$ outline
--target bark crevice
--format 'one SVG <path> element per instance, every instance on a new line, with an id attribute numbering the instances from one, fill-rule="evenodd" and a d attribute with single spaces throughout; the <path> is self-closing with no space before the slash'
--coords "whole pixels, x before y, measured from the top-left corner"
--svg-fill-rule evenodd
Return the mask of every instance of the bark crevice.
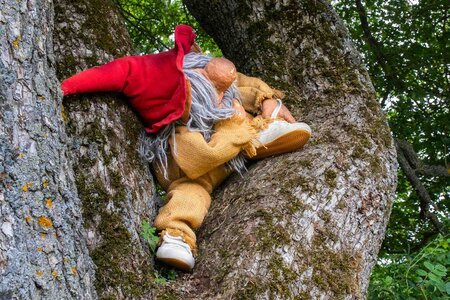
<path id="1" fill-rule="evenodd" d="M 310 143 L 301 151 L 263 160 L 251 166 L 243 178 L 236 176 L 224 184 L 215 194 L 211 210 L 200 233 L 199 262 L 190 284 L 201 292 L 190 290 L 199 298 L 237 298 L 280 299 L 293 298 L 356 299 L 363 298 L 367 288 L 370 273 L 383 238 L 395 190 L 397 165 L 393 141 L 385 118 L 377 102 L 371 82 L 360 57 L 353 47 L 347 31 L 329 4 L 323 1 L 229 1 L 225 4 L 214 2 L 206 5 L 194 0 L 185 0 L 186 5 L 208 33 L 213 36 L 225 55 L 236 63 L 239 70 L 261 77 L 275 87 L 287 92 L 286 102 L 298 119 L 311 125 L 313 133 Z M 196 285 L 205 278 L 213 279 L 212 288 L 203 289 Z"/>

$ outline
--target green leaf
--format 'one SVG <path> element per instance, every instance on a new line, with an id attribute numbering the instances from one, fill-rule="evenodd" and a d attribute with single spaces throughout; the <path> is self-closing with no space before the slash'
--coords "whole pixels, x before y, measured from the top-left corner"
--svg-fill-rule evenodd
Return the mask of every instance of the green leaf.
<path id="1" fill-rule="evenodd" d="M 157 250 L 156 249 L 159 239 L 156 228 L 149 225 L 148 221 L 143 221 L 141 225 L 141 235 L 146 242 L 147 242 L 152 253 L 153 253 Z"/>
<path id="2" fill-rule="evenodd" d="M 439 290 L 440 292 L 444 293 L 446 288 L 445 285 L 446 284 L 442 281 L 438 282 L 437 282 L 433 285 L 436 286 Z"/>
<path id="3" fill-rule="evenodd" d="M 435 269 L 432 273 L 437 276 L 441 278 L 445 276 L 446 274 L 446 272 L 443 272 Z"/>
<path id="4" fill-rule="evenodd" d="M 450 295 L 450 282 L 447 282 L 445 285 L 445 290 L 448 295 Z"/>
<path id="5" fill-rule="evenodd" d="M 435 269 L 434 269 L 433 273 L 442 277 L 446 275 L 447 274 L 447 270 L 446 267 L 441 264 L 437 263 L 438 264 L 434 265 Z"/>
<path id="6" fill-rule="evenodd" d="M 431 271 L 433 271 L 435 268 L 433 264 L 429 261 L 426 261 L 423 263 L 426 268 Z"/>
<path id="7" fill-rule="evenodd" d="M 419 268 L 419 269 L 416 270 L 416 273 L 421 276 L 425 276 L 429 273 L 424 270 Z"/>
<path id="8" fill-rule="evenodd" d="M 423 277 L 418 276 L 414 277 L 414 279 L 415 283 L 419 284 L 423 282 Z M 410 286 L 412 286 L 412 288 L 415 284 L 411 282 L 410 281 Z"/>
<path id="9" fill-rule="evenodd" d="M 429 279 L 435 282 L 442 282 L 442 281 L 441 277 L 438 276 L 432 273 L 429 273 L 428 275 Z"/>

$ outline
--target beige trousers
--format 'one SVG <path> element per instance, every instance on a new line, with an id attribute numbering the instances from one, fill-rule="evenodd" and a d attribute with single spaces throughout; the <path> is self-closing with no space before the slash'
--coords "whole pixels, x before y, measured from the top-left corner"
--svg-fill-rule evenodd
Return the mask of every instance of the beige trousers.
<path id="1" fill-rule="evenodd" d="M 181 170 L 176 164 L 173 159 L 170 159 L 168 171 L 169 175 L 169 180 L 165 179 L 161 172 L 155 172 L 158 180 L 161 185 L 167 192 L 167 204 L 161 208 L 155 220 L 154 225 L 161 232 L 161 236 L 167 233 L 174 236 L 182 236 L 192 249 L 195 254 L 196 250 L 196 236 L 194 230 L 198 229 L 202 224 L 211 204 L 211 194 L 214 188 L 222 182 L 231 172 L 223 166 L 221 166 L 194 180 L 189 178 L 183 174 Z M 157 166 L 154 170 L 158 170 Z"/>

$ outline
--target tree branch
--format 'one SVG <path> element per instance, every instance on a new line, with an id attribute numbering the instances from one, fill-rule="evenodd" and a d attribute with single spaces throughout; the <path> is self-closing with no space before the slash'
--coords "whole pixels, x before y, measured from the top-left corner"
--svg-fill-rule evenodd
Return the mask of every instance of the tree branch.
<path id="1" fill-rule="evenodd" d="M 443 166 L 431 165 L 422 165 L 414 171 L 418 174 L 419 174 L 427 176 L 440 177 L 450 177 L 449 169 Z"/>
<path id="2" fill-rule="evenodd" d="M 386 82 L 388 86 L 388 91 L 392 90 L 393 85 L 403 89 L 404 85 L 402 81 L 398 79 L 396 70 L 389 61 L 383 50 L 383 46 L 372 34 L 370 30 L 366 12 L 365 8 L 362 4 L 361 0 L 355 0 L 356 8 L 360 19 L 361 27 L 363 31 L 364 38 L 368 44 L 374 54 L 376 58 L 377 63 L 379 64 L 386 76 L 387 81 Z"/>
<path id="3" fill-rule="evenodd" d="M 434 203 L 425 187 L 417 176 L 415 171 L 410 162 L 410 159 L 414 164 L 414 159 L 412 160 L 409 152 L 404 148 L 406 143 L 410 148 L 410 145 L 403 141 L 396 139 L 395 141 L 397 152 L 397 157 L 400 167 L 415 190 L 418 196 L 420 203 L 421 214 L 428 219 L 439 232 L 444 232 L 445 230 L 444 226 L 439 220 L 436 214 L 432 212 L 430 208 L 433 207 L 434 211 L 439 211 L 438 206 Z"/>
<path id="4" fill-rule="evenodd" d="M 411 145 L 407 141 L 397 139 L 396 141 L 399 146 L 402 149 L 403 153 L 409 164 L 416 174 L 418 174 L 433 177 L 450 177 L 450 174 L 446 166 L 434 165 L 429 165 L 425 164 L 419 160 L 415 151 Z"/>

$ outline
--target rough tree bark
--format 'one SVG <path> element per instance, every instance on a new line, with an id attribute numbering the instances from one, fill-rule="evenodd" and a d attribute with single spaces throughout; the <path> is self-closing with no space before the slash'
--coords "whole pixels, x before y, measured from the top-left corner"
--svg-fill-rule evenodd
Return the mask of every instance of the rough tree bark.
<path id="1" fill-rule="evenodd" d="M 55 56 L 53 52 L 52 33 L 53 16 L 51 1 L 22 1 L 1 1 L 0 24 L 0 170 L 0 299 L 15 299 L 94 298 L 96 294 L 92 284 L 94 280 L 94 266 L 88 252 L 79 199 L 76 192 L 74 173 L 68 156 L 67 139 L 61 114 L 61 95 L 55 72 Z"/>
<path id="2" fill-rule="evenodd" d="M 397 165 L 394 146 L 386 120 L 378 104 L 368 74 L 351 42 L 347 31 L 329 4 L 319 0 L 287 1 L 214 1 L 184 0 L 188 7 L 202 26 L 216 41 L 226 56 L 235 62 L 241 71 L 264 78 L 274 86 L 287 92 L 287 103 L 297 118 L 312 125 L 313 139 L 302 151 L 264 160 L 253 165 L 244 177 L 235 176 L 217 191 L 210 213 L 200 233 L 200 255 L 194 275 L 188 277 L 184 288 L 198 298 L 241 299 L 359 299 L 364 297 L 368 284 L 369 276 L 383 238 L 395 190 Z"/>
<path id="3" fill-rule="evenodd" d="M 114 7 L 109 1 L 48 1 L 1 1 L 0 22 L 1 53 L 0 60 L 1 75 L 0 164 L 0 276 L 0 298 L 39 299 L 152 298 L 151 284 L 153 277 L 152 261 L 139 236 L 141 221 L 151 218 L 155 211 L 154 185 L 148 167 L 137 155 L 138 137 L 142 128 L 136 116 L 117 95 L 91 95 L 68 98 L 62 107 L 62 96 L 57 78 L 61 80 L 83 69 L 107 62 L 116 57 L 130 54 L 131 44 L 125 28 Z"/>
<path id="4" fill-rule="evenodd" d="M 73 164 L 76 184 L 81 202 L 89 252 L 96 267 L 95 286 L 99 298 L 152 298 L 151 287 L 153 276 L 152 258 L 140 239 L 140 229 L 142 221 L 151 219 L 156 210 L 156 195 L 149 166 L 138 157 L 139 134 L 143 129 L 137 117 L 122 98 L 112 94 L 108 95 L 103 94 L 68 97 L 64 102 L 66 127 L 70 140 L 70 158 Z M 123 22 L 113 2 L 101 0 L 85 0 L 79 1 L 55 0 L 55 21 L 54 42 L 58 74 L 60 80 L 93 66 L 100 65 L 119 57 L 132 54 L 131 42 Z"/>
<path id="5" fill-rule="evenodd" d="M 181 277 L 161 297 L 216 299 L 362 298 L 383 236 L 395 187 L 395 152 L 387 125 L 377 103 L 369 78 L 351 44 L 346 31 L 327 3 L 309 1 L 186 1 L 207 30 L 214 36 L 226 55 L 244 72 L 259 76 L 288 93 L 287 103 L 297 117 L 311 124 L 314 131 L 312 142 L 302 151 L 265 160 L 252 165 L 244 178 L 234 177 L 216 192 L 211 212 L 200 235 L 200 254 L 194 274 Z M 151 298 L 154 293 L 151 286 L 152 268 L 138 235 L 140 221 L 155 213 L 155 203 L 152 180 L 145 165 L 140 161 L 135 150 L 140 129 L 137 120 L 124 103 L 114 95 L 74 97 L 66 100 L 62 111 L 62 98 L 55 69 L 61 79 L 77 71 L 130 53 L 129 42 L 112 6 L 106 0 L 56 1 L 54 18 L 52 2 L 0 0 L 0 211 L 0 298 L 64 299 L 119 298 Z"/>

